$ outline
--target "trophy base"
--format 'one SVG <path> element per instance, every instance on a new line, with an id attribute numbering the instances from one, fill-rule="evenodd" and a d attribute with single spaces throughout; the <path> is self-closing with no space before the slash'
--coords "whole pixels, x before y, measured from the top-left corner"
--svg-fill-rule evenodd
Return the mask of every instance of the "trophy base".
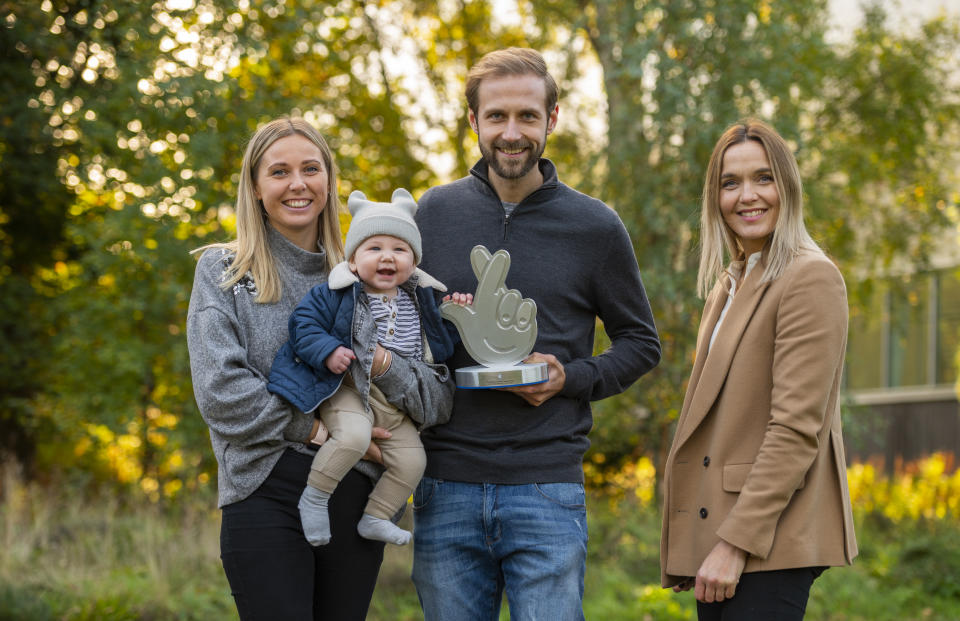
<path id="1" fill-rule="evenodd" d="M 457 388 L 464 389 L 483 389 L 521 386 L 542 383 L 548 381 L 548 364 L 542 362 L 493 366 L 489 367 L 480 365 L 462 368 L 455 370 L 455 380 Z"/>

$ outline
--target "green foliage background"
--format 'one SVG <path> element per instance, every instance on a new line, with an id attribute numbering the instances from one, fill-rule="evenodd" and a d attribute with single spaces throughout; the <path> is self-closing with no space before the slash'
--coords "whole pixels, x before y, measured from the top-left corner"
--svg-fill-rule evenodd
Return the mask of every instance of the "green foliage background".
<path id="1" fill-rule="evenodd" d="M 82 485 L 120 485 L 162 502 L 211 485 L 215 469 L 190 383 L 183 327 L 194 265 L 190 249 L 232 236 L 232 208 L 243 144 L 259 123 L 282 114 L 304 115 L 329 137 L 340 167 L 342 196 L 357 187 L 376 197 L 405 186 L 418 195 L 432 184 L 463 175 L 479 154 L 467 124 L 461 84 L 468 67 L 485 52 L 511 44 L 543 49 L 562 88 L 560 126 L 547 148 L 565 181 L 615 207 L 631 234 L 665 348 L 659 368 L 622 395 L 597 404 L 591 461 L 611 471 L 644 454 L 660 462 L 682 399 L 700 308 L 695 292 L 698 199 L 710 147 L 725 126 L 746 114 L 769 119 L 795 146 L 805 177 L 810 228 L 844 270 L 854 295 L 866 276 L 900 258 L 922 266 L 935 239 L 957 220 L 960 31 L 956 19 L 935 18 L 910 31 L 891 23 L 880 4 L 867 6 L 865 22 L 847 40 L 833 36 L 825 0 L 679 0 L 518 2 L 509 20 L 493 2 L 184 0 L 144 3 L 91 0 L 0 1 L 0 383 L 0 450 L 27 465 L 30 475 Z M 586 77 L 599 70 L 602 92 L 585 92 Z"/>
<path id="2" fill-rule="evenodd" d="M 560 123 L 547 148 L 564 181 L 611 204 L 629 229 L 664 345 L 664 361 L 625 394 L 597 403 L 586 477 L 591 490 L 591 542 L 586 605 L 588 617 L 693 619 L 693 601 L 655 587 L 658 527 L 655 477 L 681 404 L 702 303 L 694 295 L 699 197 L 708 152 L 725 125 L 750 114 L 770 121 L 794 144 L 804 176 L 809 227 L 846 274 L 854 311 L 877 273 L 901 261 L 923 268 L 946 228 L 957 226 L 960 203 L 960 25 L 942 16 L 908 29 L 889 19 L 880 2 L 866 5 L 866 19 L 848 36 L 838 36 L 825 0 L 635 0 L 443 1 L 191 0 L 0 0 L 0 545 L 0 617 L 17 619 L 218 618 L 235 614 L 217 556 L 216 466 L 192 393 L 183 327 L 195 262 L 189 250 L 233 235 L 232 208 L 244 144 L 258 124 L 282 114 L 303 115 L 326 134 L 339 160 L 341 197 L 355 188 L 384 198 L 397 186 L 419 195 L 429 186 L 463 175 L 479 155 L 462 94 L 465 71 L 486 51 L 513 44 L 541 48 L 562 88 Z M 948 519 L 894 525 L 879 512 L 857 513 L 862 555 L 853 569 L 826 573 L 814 590 L 809 618 L 885 619 L 957 617 L 956 508 Z M 409 579 L 409 550 L 392 550 L 382 571 L 370 618 L 419 618 Z"/>

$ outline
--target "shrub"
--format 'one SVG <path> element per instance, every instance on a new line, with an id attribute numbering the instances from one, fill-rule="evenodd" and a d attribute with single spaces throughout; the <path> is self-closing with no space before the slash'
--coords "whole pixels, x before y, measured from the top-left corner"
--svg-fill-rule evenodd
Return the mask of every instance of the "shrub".
<path id="1" fill-rule="evenodd" d="M 915 538 L 908 539 L 899 553 L 896 573 L 898 579 L 908 583 L 918 590 L 928 594 L 960 602 L 960 535 L 958 530 L 935 525 L 933 532 L 921 534 Z"/>

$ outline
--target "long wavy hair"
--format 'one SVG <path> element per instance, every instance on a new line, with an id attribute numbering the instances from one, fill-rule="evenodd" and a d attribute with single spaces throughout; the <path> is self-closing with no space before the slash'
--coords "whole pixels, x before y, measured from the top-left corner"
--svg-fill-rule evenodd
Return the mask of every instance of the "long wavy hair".
<path id="1" fill-rule="evenodd" d="M 793 260 L 804 250 L 823 253 L 806 229 L 803 217 L 803 194 L 799 168 L 792 152 L 782 137 L 769 125 L 756 119 L 748 118 L 727 128 L 716 143 L 708 164 L 702 195 L 700 248 L 700 261 L 697 282 L 698 295 L 705 298 L 724 271 L 728 260 L 741 257 L 743 250 L 736 235 L 724 221 L 720 207 L 720 179 L 724 155 L 729 147 L 752 140 L 761 145 L 766 153 L 773 175 L 780 202 L 779 214 L 773 233 L 767 243 L 769 247 L 761 282 L 771 281 L 781 276 Z"/>
<path id="2" fill-rule="evenodd" d="M 303 136 L 316 145 L 321 152 L 327 176 L 327 191 L 326 204 L 318 219 L 319 239 L 325 251 L 328 270 L 342 261 L 344 252 L 339 220 L 340 204 L 337 192 L 337 171 L 331 150 L 322 135 L 302 118 L 277 118 L 260 127 L 249 141 L 243 159 L 236 205 L 236 239 L 228 242 L 210 244 L 194 251 L 199 252 L 208 248 L 221 247 L 235 254 L 221 287 L 228 289 L 250 272 L 258 292 L 255 300 L 260 303 L 273 303 L 280 300 L 282 285 L 267 239 L 267 216 L 255 194 L 257 172 L 264 154 L 277 140 L 296 134 Z"/>

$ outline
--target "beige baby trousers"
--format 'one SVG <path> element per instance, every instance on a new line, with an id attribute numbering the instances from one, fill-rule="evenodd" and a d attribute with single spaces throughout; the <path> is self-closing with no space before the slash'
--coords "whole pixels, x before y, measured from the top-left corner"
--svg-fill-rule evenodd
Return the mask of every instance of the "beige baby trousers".
<path id="1" fill-rule="evenodd" d="M 336 393 L 320 406 L 319 414 L 330 435 L 314 457 L 308 481 L 309 485 L 331 494 L 340 481 L 365 453 L 371 440 L 372 426 L 383 427 L 391 432 L 391 438 L 376 440 L 383 456 L 385 471 L 371 493 L 364 512 L 380 519 L 390 519 L 404 506 L 423 475 L 426 463 L 425 452 L 415 425 L 406 414 L 389 403 L 379 389 L 371 383 L 369 402 L 372 413 L 365 411 L 361 397 L 347 375 Z"/>

